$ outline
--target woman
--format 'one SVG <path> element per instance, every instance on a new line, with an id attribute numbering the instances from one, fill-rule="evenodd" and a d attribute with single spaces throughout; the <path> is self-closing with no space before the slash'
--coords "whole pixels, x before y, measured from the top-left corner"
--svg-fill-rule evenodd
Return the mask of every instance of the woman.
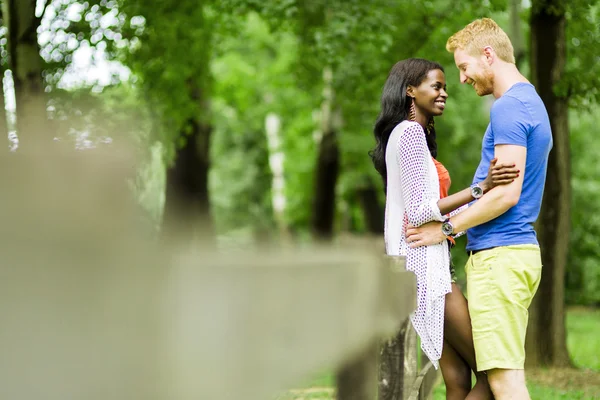
<path id="1" fill-rule="evenodd" d="M 466 299 L 452 278 L 449 242 L 418 248 L 409 248 L 404 235 L 407 224 L 418 226 L 434 220 L 443 221 L 446 215 L 458 212 L 481 194 L 478 189 L 484 193 L 496 185 L 510 183 L 519 173 L 513 166 L 490 165 L 488 177 L 475 188 L 467 188 L 448 197 L 450 177 L 443 165 L 436 160 L 437 154 L 436 134 L 433 119 L 444 112 L 447 97 L 444 68 L 437 63 L 421 59 L 406 59 L 394 65 L 384 86 L 381 102 L 382 110 L 375 124 L 374 133 L 377 143 L 376 147 L 370 154 L 376 169 L 382 175 L 386 189 L 385 239 L 387 255 L 406 256 L 406 267 L 417 275 L 417 309 L 411 316 L 412 323 L 421 340 L 421 346 L 436 368 L 440 365 L 446 386 L 447 399 L 493 399 L 485 374 L 477 374 L 477 384 L 471 390 L 471 370 L 476 371 L 470 319 Z"/>

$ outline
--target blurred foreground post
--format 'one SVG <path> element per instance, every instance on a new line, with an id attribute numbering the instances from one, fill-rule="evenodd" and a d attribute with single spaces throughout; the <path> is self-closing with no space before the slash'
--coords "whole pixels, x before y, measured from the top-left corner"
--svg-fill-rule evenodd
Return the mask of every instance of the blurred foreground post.
<path id="1" fill-rule="evenodd" d="M 415 304 L 415 279 L 412 273 L 391 269 L 367 248 L 313 248 L 306 251 L 243 254 L 244 259 L 233 257 L 217 257 L 210 261 L 210 268 L 198 268 L 198 255 L 189 255 L 178 261 L 171 273 L 170 309 L 174 311 L 173 319 L 168 323 L 172 336 L 167 340 L 173 350 L 169 357 L 172 364 L 174 397 L 180 399 L 204 398 L 225 399 L 265 399 L 302 382 L 323 370 L 341 370 L 340 376 L 350 375 L 353 379 L 340 381 L 338 399 L 375 399 L 377 388 L 374 343 L 396 331 Z"/>
<path id="2" fill-rule="evenodd" d="M 89 399 L 162 398 L 156 390 L 159 376 L 158 336 L 159 285 L 167 277 L 153 260 L 152 253 L 135 230 L 135 203 L 129 194 L 126 178 L 131 175 L 135 160 L 128 154 L 120 152 L 76 152 L 59 148 L 59 144 L 47 143 L 33 151 L 4 154 L 0 159 L 0 221 L 0 354 L 0 398 L 29 399 Z"/>
<path id="3" fill-rule="evenodd" d="M 413 308 L 407 314 L 399 330 L 385 340 L 380 346 L 379 383 L 378 400 L 418 400 L 430 398 L 438 373 L 422 351 L 415 331 L 408 317 Z M 405 270 L 405 257 L 387 257 L 390 267 L 399 270 Z M 412 293 L 416 296 L 416 284 Z"/>
<path id="4" fill-rule="evenodd" d="M 137 209 L 126 180 L 132 174 L 134 163 L 127 151 L 105 151 L 76 153 L 52 151 L 31 155 L 18 153 L 0 157 L 0 184 L 4 190 L 0 202 L 0 338 L 0 398 L 67 400 L 96 400 L 165 399 L 264 400 L 300 383 L 326 368 L 341 371 L 339 377 L 352 376 L 352 380 L 340 380 L 339 399 L 375 399 L 377 390 L 375 342 L 396 332 L 415 304 L 415 277 L 401 268 L 391 268 L 369 244 L 318 247 L 301 250 L 241 252 L 222 255 L 205 247 L 181 252 L 182 246 L 166 247 L 150 241 L 138 225 Z M 364 389 L 354 392 L 351 385 L 358 385 Z"/>

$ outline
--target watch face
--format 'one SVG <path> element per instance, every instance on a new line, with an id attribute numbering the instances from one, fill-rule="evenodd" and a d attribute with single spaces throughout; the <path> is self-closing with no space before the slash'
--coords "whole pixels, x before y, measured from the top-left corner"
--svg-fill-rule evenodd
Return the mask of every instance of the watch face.
<path id="1" fill-rule="evenodd" d="M 481 187 L 477 186 L 474 186 L 471 188 L 472 196 L 475 198 L 481 197 L 483 195 L 483 191 Z"/>
<path id="2" fill-rule="evenodd" d="M 448 222 L 444 222 L 442 225 L 442 231 L 444 234 L 444 235 L 448 236 L 452 235 L 453 229 L 453 228 L 452 224 Z"/>

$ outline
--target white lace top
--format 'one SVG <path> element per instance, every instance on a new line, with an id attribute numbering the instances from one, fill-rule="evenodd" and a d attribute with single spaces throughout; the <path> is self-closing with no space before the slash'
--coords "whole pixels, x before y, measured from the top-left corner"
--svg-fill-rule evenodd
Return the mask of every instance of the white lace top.
<path id="1" fill-rule="evenodd" d="M 443 340 L 445 295 L 451 291 L 451 285 L 449 252 L 447 240 L 440 244 L 412 249 L 408 247 L 405 238 L 405 226 L 409 223 L 417 227 L 433 220 L 440 221 L 444 220 L 437 205 L 440 195 L 438 173 L 427 146 L 423 128 L 417 122 L 403 121 L 395 127 L 390 136 L 386 150 L 387 190 L 385 216 L 385 239 L 387 255 L 406 256 L 406 268 L 417 276 L 417 308 L 410 316 L 413 325 L 421 340 L 421 347 L 437 370 L 442 351 Z"/>

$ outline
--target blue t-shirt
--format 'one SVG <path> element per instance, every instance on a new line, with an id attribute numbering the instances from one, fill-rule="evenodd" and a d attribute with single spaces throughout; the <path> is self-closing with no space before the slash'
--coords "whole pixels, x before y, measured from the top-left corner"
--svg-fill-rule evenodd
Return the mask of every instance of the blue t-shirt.
<path id="1" fill-rule="evenodd" d="M 480 250 L 493 247 L 523 244 L 538 244 L 533 225 L 537 219 L 540 211 L 547 169 L 548 156 L 553 144 L 550 122 L 546 109 L 534 86 L 528 83 L 517 83 L 496 100 L 491 109 L 490 122 L 483 138 L 481 160 L 472 183 L 482 182 L 487 176 L 490 162 L 494 157 L 494 146 L 505 144 L 523 146 L 527 148 L 526 160 L 522 190 L 518 203 L 503 214 L 488 222 L 467 230 L 468 243 L 467 250 Z"/>

